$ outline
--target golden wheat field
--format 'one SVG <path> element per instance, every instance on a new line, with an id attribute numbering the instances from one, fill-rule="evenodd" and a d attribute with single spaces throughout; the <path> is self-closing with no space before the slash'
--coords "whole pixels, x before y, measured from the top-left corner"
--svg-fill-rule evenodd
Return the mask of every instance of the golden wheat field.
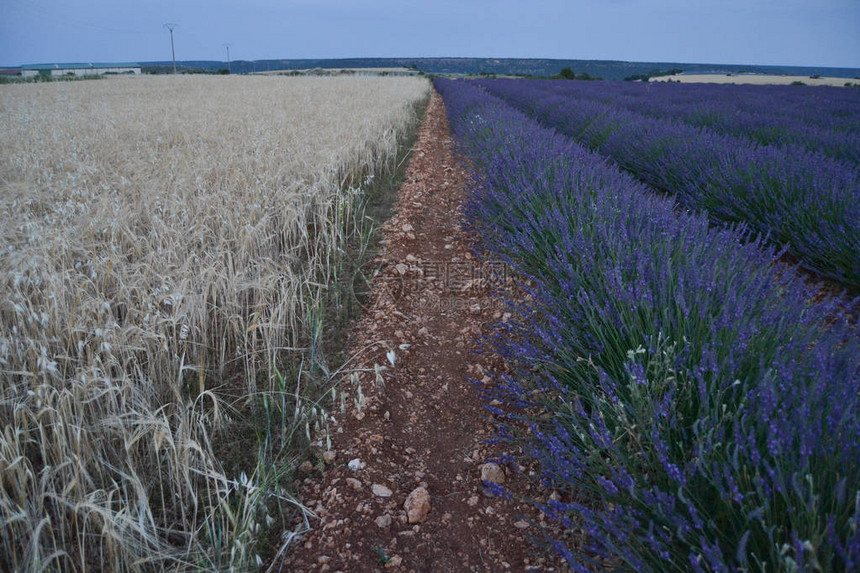
<path id="1" fill-rule="evenodd" d="M 286 516 L 294 502 L 282 484 L 290 463 L 275 463 L 273 444 L 286 444 L 293 433 L 305 433 L 320 412 L 303 398 L 309 369 L 326 367 L 318 349 L 332 284 L 337 284 L 348 243 L 368 231 L 361 203 L 365 185 L 394 169 L 398 141 L 415 125 L 418 106 L 429 93 L 428 81 L 417 78 L 318 78 L 178 76 L 0 86 L 0 502 L 0 569 L 22 571 L 248 570 L 260 563 L 261 539 L 298 527 Z M 223 443 L 248 411 L 258 418 L 249 431 L 259 447 L 255 466 L 239 471 L 222 460 Z M 300 365 L 285 376 L 284 364 Z"/>
<path id="2" fill-rule="evenodd" d="M 743 74 L 683 74 L 653 77 L 649 81 L 692 83 L 742 84 L 761 85 L 788 85 L 797 82 L 813 86 L 844 86 L 852 80 L 841 77 L 817 77 L 790 75 Z"/>

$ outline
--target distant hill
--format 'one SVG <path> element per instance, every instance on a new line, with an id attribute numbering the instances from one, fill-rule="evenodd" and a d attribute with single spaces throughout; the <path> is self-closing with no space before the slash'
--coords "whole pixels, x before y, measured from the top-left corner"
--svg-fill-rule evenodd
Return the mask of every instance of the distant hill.
<path id="1" fill-rule="evenodd" d="M 348 58 L 344 59 L 277 59 L 250 61 L 238 60 L 230 63 L 231 71 L 239 74 L 263 71 L 308 69 L 359 68 L 387 68 L 402 67 L 413 68 L 429 74 L 476 75 L 480 74 L 515 75 L 544 77 L 558 74 L 562 68 L 568 67 L 578 74 L 584 73 L 610 80 L 622 80 L 627 77 L 651 73 L 657 70 L 679 69 L 689 73 L 751 73 L 810 76 L 815 75 L 850 78 L 860 78 L 860 69 L 798 66 L 767 66 L 665 62 L 635 62 L 599 60 L 528 59 L 493 58 Z M 225 61 L 183 61 L 176 64 L 183 67 L 214 71 L 228 67 Z M 172 66 L 172 62 L 146 62 L 141 65 L 161 69 Z"/>
<path id="2" fill-rule="evenodd" d="M 621 80 L 625 78 L 652 74 L 656 71 L 681 70 L 687 73 L 749 73 L 808 76 L 816 75 L 854 79 L 860 79 L 860 68 L 842 68 L 795 66 L 768 66 L 666 62 L 632 62 L 607 60 L 482 58 L 345 58 L 341 59 L 274 59 L 251 61 L 237 60 L 230 63 L 231 73 L 240 74 L 264 71 L 313 69 L 362 68 L 413 68 L 428 74 L 453 75 L 476 75 L 483 74 L 546 77 L 558 74 L 562 68 L 571 68 L 577 75 L 586 74 L 610 80 Z M 177 69 L 186 72 L 214 72 L 227 68 L 227 63 L 222 61 L 199 61 L 188 60 L 177 62 Z M 172 61 L 141 62 L 144 73 L 171 73 L 173 68 Z"/>

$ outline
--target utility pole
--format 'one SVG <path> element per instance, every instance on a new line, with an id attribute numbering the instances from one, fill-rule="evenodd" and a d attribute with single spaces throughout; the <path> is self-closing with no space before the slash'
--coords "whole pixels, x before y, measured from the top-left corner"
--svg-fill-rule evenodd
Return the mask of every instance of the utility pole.
<path id="1" fill-rule="evenodd" d="M 226 49 L 227 60 L 228 70 L 231 74 L 231 66 L 230 55 L 229 51 L 230 45 L 229 43 L 225 43 L 224 46 Z"/>
<path id="2" fill-rule="evenodd" d="M 173 73 L 177 74 L 175 55 L 173 35 L 174 28 L 178 25 L 174 23 L 167 23 L 163 26 L 168 29 L 170 33 L 171 45 L 172 56 L 173 62 Z"/>

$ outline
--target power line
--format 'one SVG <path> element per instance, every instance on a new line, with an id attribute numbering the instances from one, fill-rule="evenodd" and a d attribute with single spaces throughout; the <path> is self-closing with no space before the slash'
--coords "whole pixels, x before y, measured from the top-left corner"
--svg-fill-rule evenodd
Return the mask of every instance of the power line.
<path id="1" fill-rule="evenodd" d="M 168 29 L 170 33 L 171 47 L 173 63 L 173 73 L 175 74 L 177 73 L 176 66 L 175 51 L 174 47 L 173 32 L 175 27 L 178 25 L 174 23 L 165 23 L 164 27 Z"/>

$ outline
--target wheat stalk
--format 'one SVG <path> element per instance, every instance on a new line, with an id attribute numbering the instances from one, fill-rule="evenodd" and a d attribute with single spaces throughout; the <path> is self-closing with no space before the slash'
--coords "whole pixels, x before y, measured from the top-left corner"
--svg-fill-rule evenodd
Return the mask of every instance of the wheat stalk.
<path id="1" fill-rule="evenodd" d="M 255 534 L 267 519 L 265 496 L 288 497 L 265 471 L 251 472 L 251 477 L 230 476 L 216 454 L 219 433 L 237 417 L 231 397 L 294 391 L 274 386 L 276 364 L 313 346 L 321 325 L 325 298 L 353 229 L 360 228 L 361 184 L 381 171 L 394 169 L 398 137 L 414 120 L 413 104 L 426 95 L 428 83 L 416 78 L 141 77 L 89 82 L 0 86 L 0 383 L 0 544 L 5 548 L 0 565 L 20 571 L 63 570 L 242 569 L 255 561 Z"/>

